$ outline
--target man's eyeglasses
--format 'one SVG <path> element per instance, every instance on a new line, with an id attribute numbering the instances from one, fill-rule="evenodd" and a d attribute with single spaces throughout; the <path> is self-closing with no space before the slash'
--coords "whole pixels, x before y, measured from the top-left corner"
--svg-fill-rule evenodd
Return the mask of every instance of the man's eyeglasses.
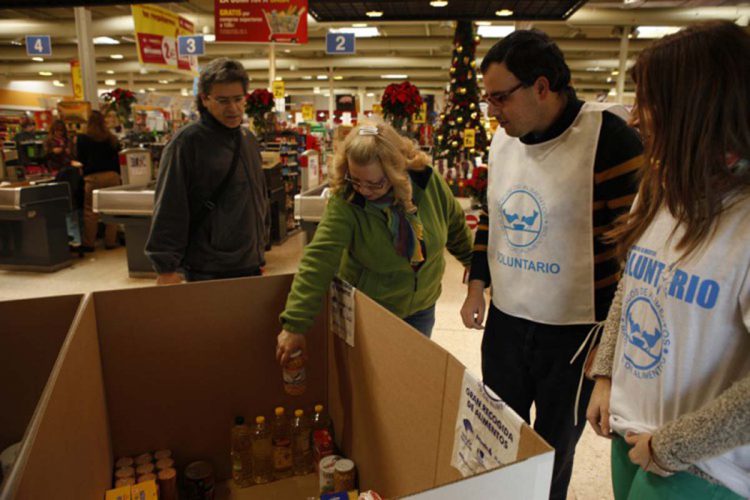
<path id="1" fill-rule="evenodd" d="M 215 100 L 218 104 L 222 106 L 237 105 L 244 105 L 245 101 L 245 96 L 222 97 L 218 97 L 209 96 L 211 99 Z"/>
<path id="2" fill-rule="evenodd" d="M 366 189 L 372 191 L 376 191 L 381 189 L 387 184 L 388 180 L 387 176 L 385 176 L 379 181 L 374 183 L 372 182 L 362 181 L 356 180 L 351 178 L 348 172 L 344 175 L 344 179 L 356 189 Z"/>
<path id="3" fill-rule="evenodd" d="M 495 92 L 491 94 L 484 94 L 481 99 L 486 102 L 495 106 L 500 106 L 506 103 L 510 96 L 516 91 L 525 86 L 522 82 L 506 91 L 501 91 Z"/>

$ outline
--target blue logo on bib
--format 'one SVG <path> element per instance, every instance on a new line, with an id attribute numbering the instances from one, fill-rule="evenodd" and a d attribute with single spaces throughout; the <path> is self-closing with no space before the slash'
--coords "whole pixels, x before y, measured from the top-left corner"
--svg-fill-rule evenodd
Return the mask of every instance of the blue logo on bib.
<path id="1" fill-rule="evenodd" d="M 513 247 L 520 249 L 527 249 L 536 243 L 542 235 L 545 223 L 543 206 L 537 194 L 528 189 L 515 189 L 508 193 L 500 204 L 500 220 L 508 243 Z"/>
<path id="2" fill-rule="evenodd" d="M 621 318 L 621 332 L 624 336 L 626 341 L 623 352 L 626 368 L 639 378 L 653 378 L 660 375 L 662 366 L 669 351 L 670 340 L 668 331 L 663 320 L 663 311 L 657 299 L 644 289 L 640 288 L 631 291 L 626 301 L 626 305 L 623 309 L 624 314 Z"/>

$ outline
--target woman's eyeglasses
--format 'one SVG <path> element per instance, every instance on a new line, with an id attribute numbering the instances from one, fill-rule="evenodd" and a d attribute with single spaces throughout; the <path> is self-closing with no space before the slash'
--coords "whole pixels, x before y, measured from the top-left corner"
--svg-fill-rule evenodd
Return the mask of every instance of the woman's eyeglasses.
<path id="1" fill-rule="evenodd" d="M 376 191 L 383 188 L 387 184 L 388 180 L 387 176 L 384 176 L 380 181 L 373 183 L 374 182 L 362 181 L 356 180 L 351 178 L 348 172 L 344 176 L 345 181 L 352 185 L 356 189 L 366 189 L 372 191 Z"/>

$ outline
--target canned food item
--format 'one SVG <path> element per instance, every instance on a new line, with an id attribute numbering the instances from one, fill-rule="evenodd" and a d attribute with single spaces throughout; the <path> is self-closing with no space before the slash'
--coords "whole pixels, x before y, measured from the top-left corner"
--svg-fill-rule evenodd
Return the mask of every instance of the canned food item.
<path id="1" fill-rule="evenodd" d="M 319 473 L 320 493 L 329 493 L 334 491 L 334 477 L 335 463 L 341 459 L 341 457 L 337 455 L 330 455 L 321 459 L 319 466 Z"/>
<path id="2" fill-rule="evenodd" d="M 177 500 L 178 496 L 177 489 L 176 470 L 171 468 L 162 470 L 158 473 L 159 495 L 160 500 Z"/>
<path id="3" fill-rule="evenodd" d="M 120 457 L 115 463 L 115 469 L 118 469 L 124 467 L 129 467 L 133 466 L 134 462 L 133 458 L 129 457 Z"/>
<path id="4" fill-rule="evenodd" d="M 174 460 L 171 458 L 162 458 L 156 462 L 156 467 L 157 471 L 165 470 L 166 469 L 173 468 L 174 466 Z"/>
<path id="5" fill-rule="evenodd" d="M 212 465 L 208 462 L 204 461 L 196 461 L 188 465 L 185 470 L 185 487 L 187 496 L 187 500 L 214 500 L 214 474 Z"/>
<path id="6" fill-rule="evenodd" d="M 355 486 L 355 465 L 353 461 L 348 459 L 341 459 L 335 463 L 334 470 L 334 491 L 338 492 L 341 491 L 347 491 L 354 490 Z"/>
<path id="7" fill-rule="evenodd" d="M 155 468 L 154 464 L 152 463 L 145 463 L 147 464 L 139 465 L 136 469 L 136 474 L 137 476 L 141 476 L 145 474 L 149 474 L 154 472 Z"/>
<path id="8" fill-rule="evenodd" d="M 118 479 L 122 479 L 130 477 L 135 477 L 135 469 L 132 467 L 121 467 L 115 471 L 115 478 Z"/>
<path id="9" fill-rule="evenodd" d="M 153 462 L 153 456 L 149 453 L 144 453 L 135 458 L 135 462 L 136 466 L 146 464 L 152 462 Z"/>
<path id="10" fill-rule="evenodd" d="M 172 458 L 172 451 L 168 449 L 163 449 L 165 450 L 160 450 L 155 452 L 154 455 L 154 461 L 158 461 L 166 458 Z"/>
<path id="11" fill-rule="evenodd" d="M 140 475 L 137 479 L 136 484 L 143 483 L 149 481 L 156 481 L 157 477 L 155 474 L 151 473 L 147 473 L 147 474 Z"/>
<path id="12" fill-rule="evenodd" d="M 115 488 L 119 488 L 125 486 L 132 486 L 136 484 L 136 481 L 134 477 L 129 477 L 127 478 L 117 479 L 115 483 Z"/>
<path id="13" fill-rule="evenodd" d="M 283 379 L 285 392 L 291 395 L 297 396 L 303 394 L 306 389 L 306 377 L 305 362 L 300 349 L 291 354 L 288 361 L 283 367 Z"/>

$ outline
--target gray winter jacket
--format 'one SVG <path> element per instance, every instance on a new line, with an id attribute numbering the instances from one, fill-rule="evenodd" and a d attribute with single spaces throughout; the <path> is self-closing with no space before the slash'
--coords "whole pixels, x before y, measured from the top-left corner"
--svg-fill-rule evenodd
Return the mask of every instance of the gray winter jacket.
<path id="1" fill-rule="evenodd" d="M 204 202 L 209 199 L 230 169 L 234 150 L 234 138 L 239 131 L 226 128 L 206 112 L 199 122 L 187 125 L 178 132 L 164 150 L 160 163 L 151 231 L 146 246 L 146 254 L 159 274 L 188 269 L 198 272 L 216 273 L 247 270 L 263 265 L 266 235 L 264 222 L 267 210 L 267 193 L 257 140 L 249 131 L 242 129 L 240 160 L 232 179 L 219 199 L 215 207 L 199 225 L 194 222 Z"/>

